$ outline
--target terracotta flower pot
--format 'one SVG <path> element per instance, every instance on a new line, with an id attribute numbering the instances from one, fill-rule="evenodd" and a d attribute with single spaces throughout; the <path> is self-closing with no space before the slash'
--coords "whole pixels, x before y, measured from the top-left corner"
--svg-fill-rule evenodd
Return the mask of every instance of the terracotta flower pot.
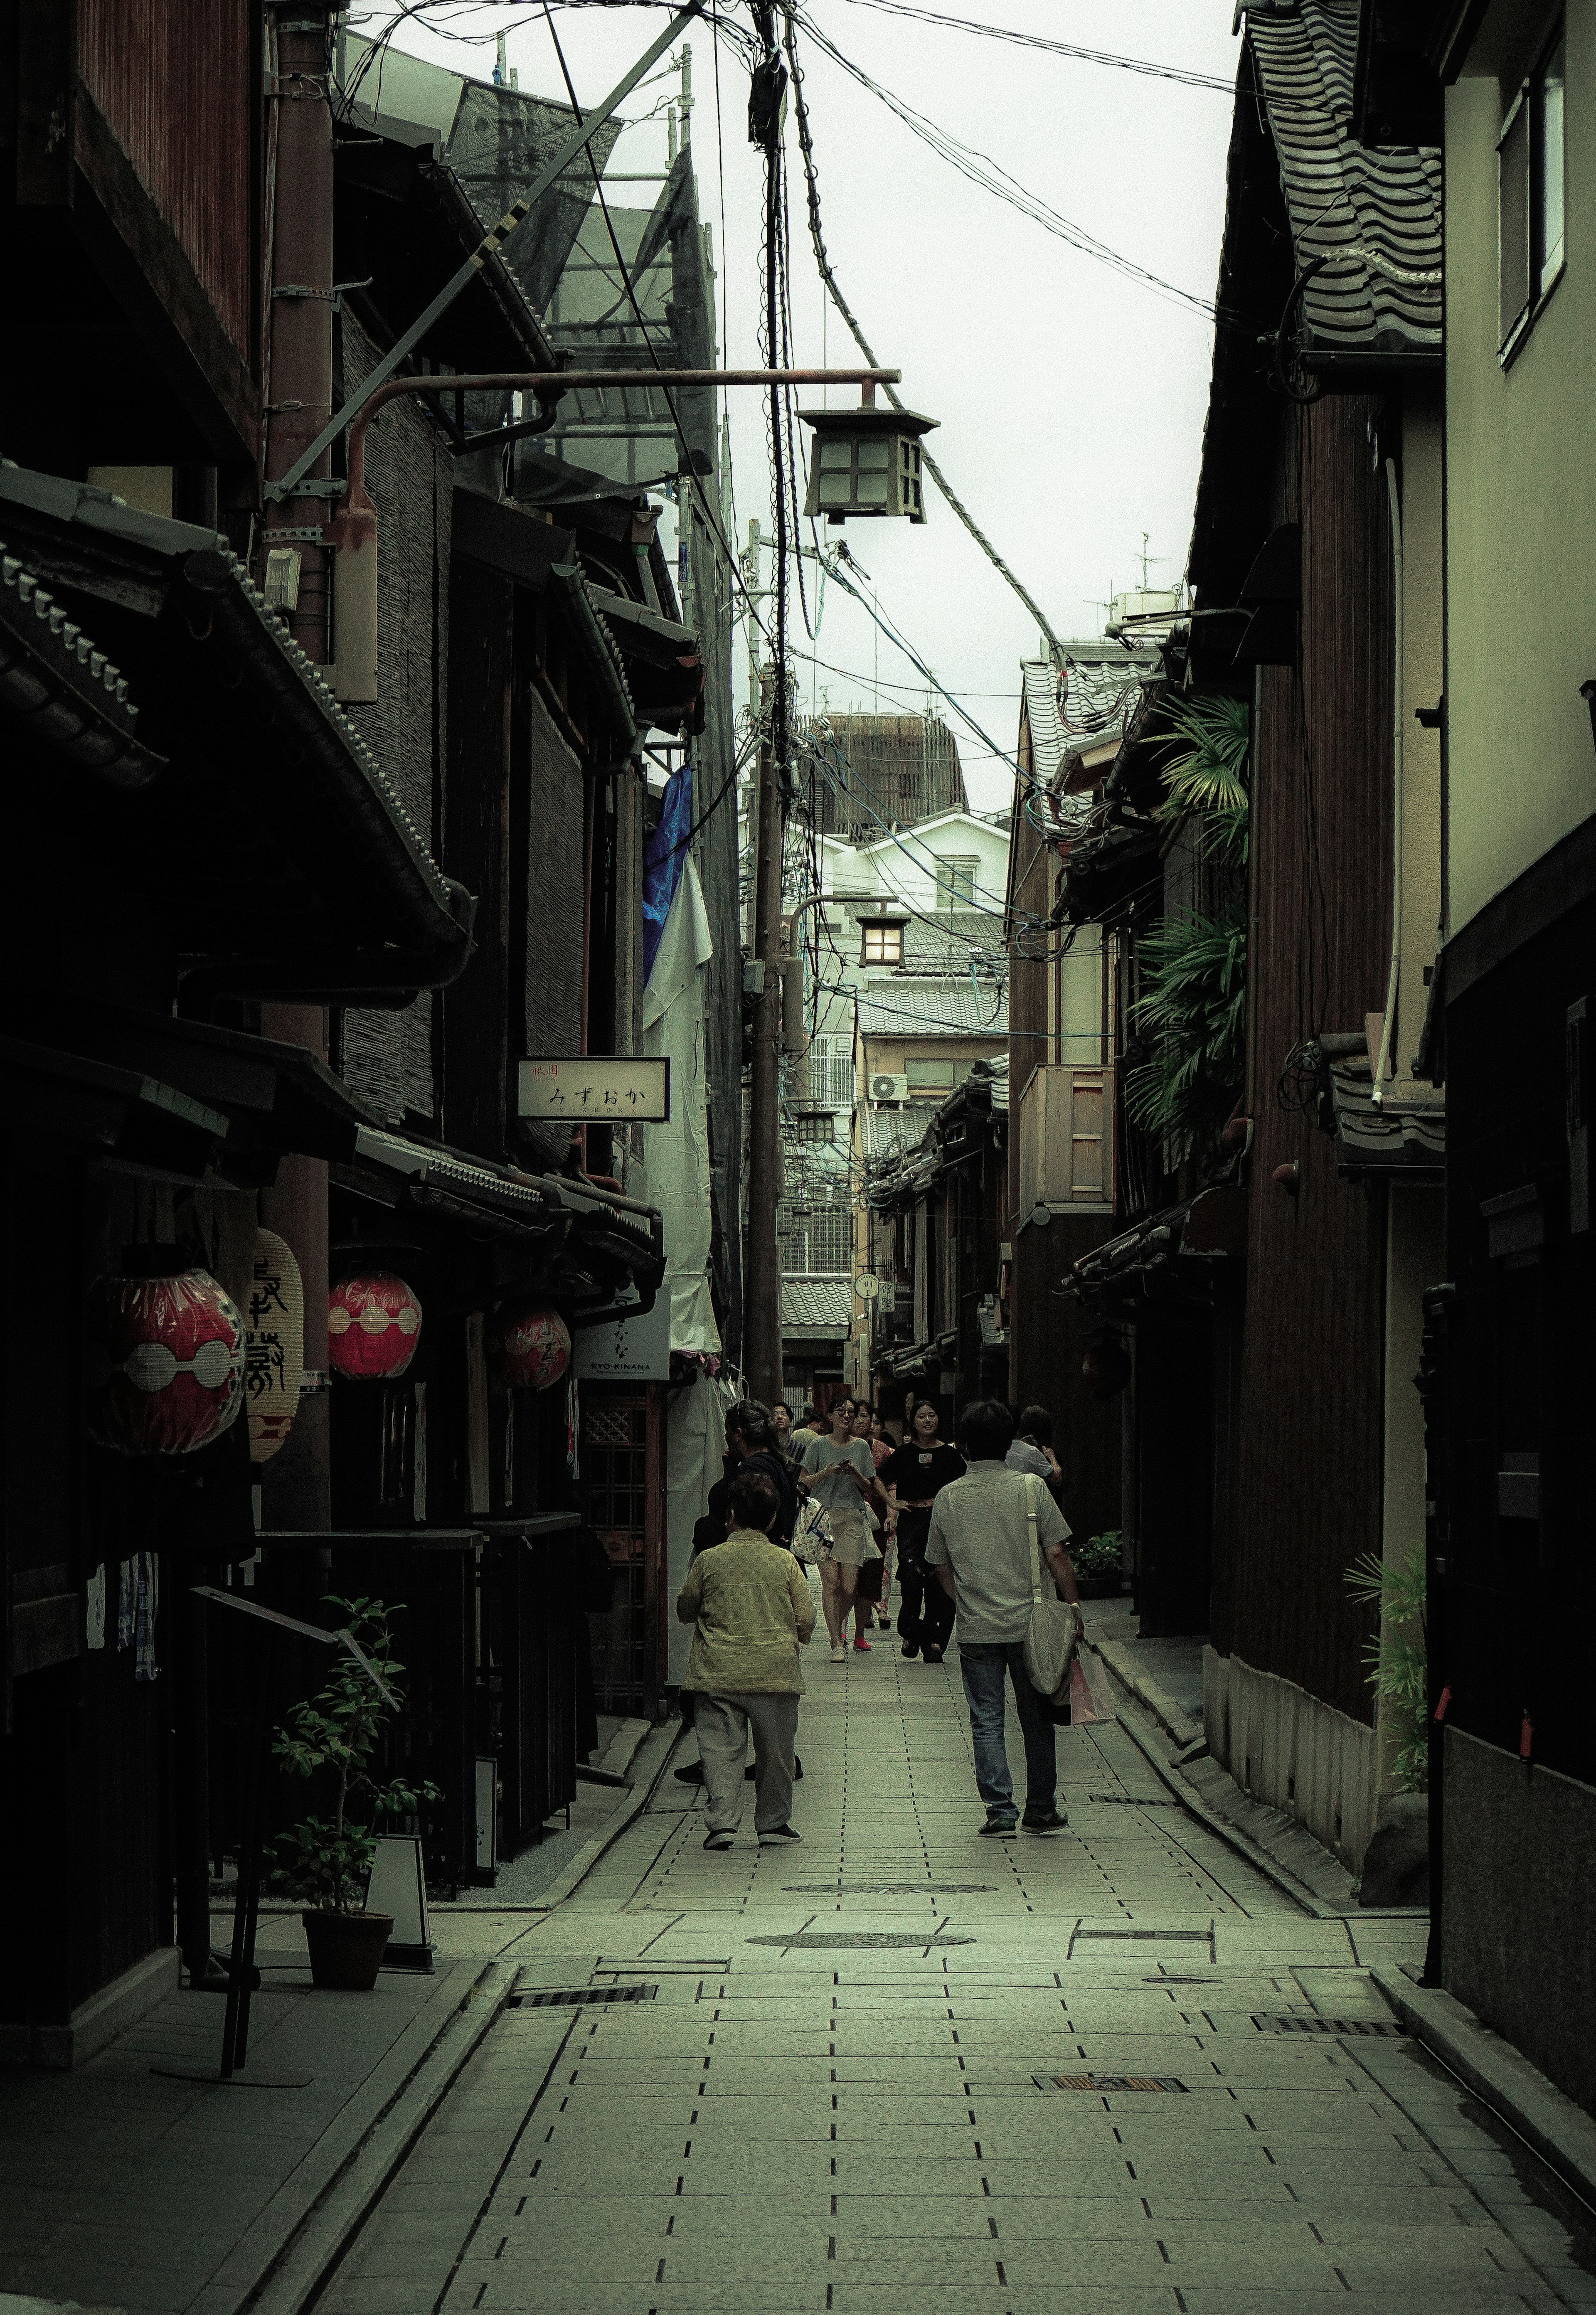
<path id="1" fill-rule="evenodd" d="M 320 1988 L 359 1991 L 372 1991 L 386 1948 L 395 1917 L 386 1913 L 364 1911 L 351 1914 L 309 1909 L 300 1915 L 306 1930 L 314 1983 Z"/>

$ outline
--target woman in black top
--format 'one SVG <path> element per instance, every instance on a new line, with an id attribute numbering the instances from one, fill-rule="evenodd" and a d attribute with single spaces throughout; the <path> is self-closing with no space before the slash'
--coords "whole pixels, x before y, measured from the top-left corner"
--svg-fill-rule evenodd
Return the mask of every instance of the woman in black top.
<path id="1" fill-rule="evenodd" d="M 908 1441 L 882 1465 L 878 1477 L 890 1494 L 901 1603 L 898 1628 L 904 1659 L 922 1654 L 928 1664 L 942 1662 L 953 1621 L 953 1601 L 933 1574 L 928 1576 L 924 1559 L 933 1501 L 942 1487 L 965 1474 L 964 1457 L 940 1439 L 939 1414 L 934 1402 L 923 1401 L 913 1409 Z"/>

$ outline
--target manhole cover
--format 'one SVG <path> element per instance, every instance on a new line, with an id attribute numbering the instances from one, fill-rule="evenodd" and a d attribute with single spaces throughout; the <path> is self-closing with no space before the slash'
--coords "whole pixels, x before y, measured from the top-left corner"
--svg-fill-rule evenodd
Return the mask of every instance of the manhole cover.
<path id="1" fill-rule="evenodd" d="M 1108 1805 L 1121 1805 L 1148 1807 L 1177 1808 L 1182 1805 L 1174 1799 L 1141 1796 L 1130 1794 L 1095 1793 L 1087 1796 L 1089 1802 Z"/>
<path id="2" fill-rule="evenodd" d="M 1033 2079 L 1038 2088 L 1047 2090 L 1100 2092 L 1184 2092 L 1187 2087 L 1176 2078 L 1095 2073 L 1077 2075 L 1035 2074 Z"/>
<path id="3" fill-rule="evenodd" d="M 855 1932 L 839 1930 L 760 1936 L 744 1940 L 753 1946 L 803 1949 L 926 1948 L 972 1945 L 972 1938 L 935 1936 L 919 1933 Z"/>
<path id="4" fill-rule="evenodd" d="M 582 2006 L 651 2000 L 656 1998 L 658 1988 L 652 1984 L 631 1984 L 599 1988 L 568 1990 L 540 1989 L 511 1994 L 508 2006 Z"/>
<path id="5" fill-rule="evenodd" d="M 1272 2017 L 1254 2014 L 1253 2023 L 1263 2032 L 1319 2034 L 1335 2036 L 1379 2037 L 1386 2038 L 1401 2037 L 1404 2029 L 1396 2022 L 1370 2020 L 1340 2020 L 1316 2016 Z"/>
<path id="6" fill-rule="evenodd" d="M 905 1896 L 995 1893 L 995 1885 L 913 1882 L 871 1884 L 861 1882 L 845 1882 L 809 1885 L 783 1885 L 783 1894 L 884 1895 Z"/>

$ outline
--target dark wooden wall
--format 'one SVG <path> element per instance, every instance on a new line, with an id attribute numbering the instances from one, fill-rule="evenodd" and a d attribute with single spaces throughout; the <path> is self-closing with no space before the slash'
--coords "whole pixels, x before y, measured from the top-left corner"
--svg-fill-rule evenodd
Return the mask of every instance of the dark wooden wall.
<path id="1" fill-rule="evenodd" d="M 235 349 L 249 369 L 255 368 L 254 82 L 253 44 L 260 40 L 260 13 L 246 0 L 203 0 L 203 4 L 179 4 L 179 0 L 78 0 L 78 67 L 82 80 L 185 253 Z"/>
<path id="2" fill-rule="evenodd" d="M 1447 1565 L 1438 1667 L 1453 1691 L 1447 1723 L 1518 1759 L 1522 1719 L 1530 1717 L 1534 1762 L 1596 1784 L 1596 1743 L 1589 1707 L 1588 1636 L 1596 1599 L 1596 1563 L 1590 1548 L 1596 1348 L 1591 1320 L 1596 1232 L 1569 1230 L 1569 1157 L 1564 1111 L 1565 1013 L 1570 1003 L 1596 996 L 1596 901 L 1587 900 L 1551 920 L 1447 1007 L 1448 1273 L 1458 1291 L 1444 1355 L 1447 1381 Z M 1538 1458 L 1539 1520 L 1499 1515 L 1496 1478 L 1510 1456 Z M 1524 1189 L 1538 1192 L 1524 1216 L 1523 1243 L 1512 1253 L 1491 1257 L 1484 1203 Z"/>
<path id="3" fill-rule="evenodd" d="M 1261 670 L 1254 755 L 1248 1108 L 1254 1119 L 1247 1278 L 1226 1614 L 1215 1645 L 1293 1681 L 1353 1717 L 1371 1716 L 1361 1653 L 1368 1620 L 1344 1590 L 1345 1567 L 1381 1540 L 1383 1212 L 1366 1192 L 1336 1179 L 1334 1145 L 1279 1089 L 1292 1049 L 1320 1031 L 1357 1031 L 1384 1003 L 1389 939 L 1391 785 L 1390 546 L 1384 481 L 1370 452 L 1371 400 L 1334 396 L 1301 412 L 1287 436 L 1285 508 L 1303 527 L 1302 667 Z M 1271 1184 L 1274 1169 L 1290 1160 L 1299 1166 L 1300 1191 L 1294 1200 Z"/>

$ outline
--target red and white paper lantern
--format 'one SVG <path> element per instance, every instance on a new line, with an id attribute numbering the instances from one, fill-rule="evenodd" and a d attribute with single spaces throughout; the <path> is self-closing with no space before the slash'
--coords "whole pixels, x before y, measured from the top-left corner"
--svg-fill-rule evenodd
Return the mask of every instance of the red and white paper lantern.
<path id="1" fill-rule="evenodd" d="M 181 1454 L 193 1451 L 218 1437 L 235 1419 L 243 1404 L 246 1333 L 241 1314 L 215 1278 L 197 1266 L 170 1274 L 104 1276 L 93 1282 L 89 1291 L 89 1428 L 99 1441 L 129 1455 Z"/>
<path id="2" fill-rule="evenodd" d="M 374 1273 L 348 1278 L 333 1287 L 329 1297 L 328 1333 L 330 1363 L 338 1373 L 350 1379 L 392 1379 L 403 1374 L 411 1363 L 419 1341 L 422 1317 L 421 1306 L 410 1286 L 395 1273 Z"/>
<path id="3" fill-rule="evenodd" d="M 570 1365 L 572 1343 L 568 1326 L 557 1311 L 542 1305 L 513 1308 L 501 1313 L 498 1325 L 506 1380 L 513 1388 L 549 1388 L 563 1379 Z"/>

